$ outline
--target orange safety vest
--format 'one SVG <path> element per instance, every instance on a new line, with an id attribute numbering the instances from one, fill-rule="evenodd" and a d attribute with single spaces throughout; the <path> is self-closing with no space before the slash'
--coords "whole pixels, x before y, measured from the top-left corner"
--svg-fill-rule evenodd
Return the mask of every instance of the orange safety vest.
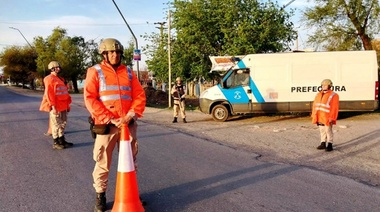
<path id="1" fill-rule="evenodd" d="M 53 74 L 50 74 L 44 78 L 45 91 L 43 97 L 40 107 L 40 111 L 50 112 L 52 108 L 53 105 L 58 112 L 64 111 L 70 109 L 70 105 L 72 101 L 70 94 L 69 96 L 68 88 L 65 84 L 64 80 Z"/>
<path id="2" fill-rule="evenodd" d="M 89 68 L 87 71 L 84 89 L 84 99 L 86 107 L 90 113 L 94 120 L 95 124 L 106 124 L 113 118 L 117 118 L 125 116 L 129 112 L 134 112 L 139 117 L 141 117 L 145 109 L 146 98 L 145 93 L 139 81 L 133 71 L 128 67 L 124 65 L 120 65 L 115 72 L 111 65 L 110 65 L 104 61 L 101 63 Z"/>
<path id="3" fill-rule="evenodd" d="M 322 91 L 317 94 L 313 103 L 312 120 L 312 124 L 320 123 L 330 127 L 330 123 L 335 124 L 338 116 L 339 106 L 339 95 L 331 90 L 330 90 L 325 93 Z"/>

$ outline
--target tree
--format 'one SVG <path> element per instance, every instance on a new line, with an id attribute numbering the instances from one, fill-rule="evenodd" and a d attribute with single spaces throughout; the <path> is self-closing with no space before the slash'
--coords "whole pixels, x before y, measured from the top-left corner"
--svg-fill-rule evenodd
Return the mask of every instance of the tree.
<path id="1" fill-rule="evenodd" d="M 314 0 L 315 6 L 307 8 L 304 13 L 302 20 L 308 27 L 315 29 L 315 32 L 308 39 L 308 43 L 320 45 L 325 49 L 329 51 L 338 50 L 359 50 L 364 48 L 366 50 L 372 50 L 371 41 L 376 33 L 378 33 L 380 25 L 380 6 L 378 0 Z"/>
<path id="2" fill-rule="evenodd" d="M 372 45 L 374 50 L 376 51 L 377 55 L 378 68 L 379 72 L 379 80 L 380 78 L 380 38 L 372 40 Z"/>
<path id="3" fill-rule="evenodd" d="M 174 0 L 172 4 L 173 12 L 173 21 L 171 27 L 175 33 L 172 44 L 172 52 L 173 76 L 182 76 L 186 79 L 198 78 L 202 76 L 209 78 L 213 76 L 208 74 L 211 64 L 209 58 L 210 55 L 242 55 L 252 53 L 258 53 L 279 52 L 289 50 L 292 42 L 296 37 L 296 33 L 293 29 L 293 24 L 288 20 L 293 12 L 288 13 L 275 3 L 270 2 L 260 3 L 262 1 L 252 0 L 194 0 L 190 1 L 182 0 Z M 157 73 L 163 73 L 168 70 L 167 61 L 167 48 L 156 44 L 153 51 L 149 52 L 152 59 L 147 62 L 149 69 L 153 71 L 157 78 Z M 146 36 L 154 42 L 166 45 L 158 35 L 150 37 Z"/>
<path id="4" fill-rule="evenodd" d="M 36 65 L 35 61 L 37 57 L 36 53 L 34 49 L 30 47 L 18 47 L 14 46 L 4 50 L 0 56 L 0 66 L 4 66 L 4 74 L 10 77 L 12 82 L 17 84 L 22 83 L 23 88 L 26 84 L 30 84 L 31 88 L 34 89 L 34 81 L 36 73 Z"/>
<path id="5" fill-rule="evenodd" d="M 79 92 L 77 84 L 78 77 L 83 74 L 86 69 L 87 62 L 89 61 L 88 56 L 91 53 L 89 47 L 85 41 L 83 37 L 70 37 L 65 34 L 67 34 L 66 30 L 58 27 L 53 29 L 53 33 L 45 39 L 41 37 L 36 37 L 35 42 L 36 50 L 38 54 L 37 63 L 39 70 L 40 75 L 46 76 L 47 65 L 49 62 L 54 60 L 59 62 L 62 68 L 61 75 L 68 81 L 72 81 L 75 93 Z"/>
<path id="6" fill-rule="evenodd" d="M 86 46 L 85 50 L 84 50 L 86 55 L 85 66 L 86 67 L 90 67 L 102 61 L 102 57 L 98 52 L 98 42 L 97 44 L 94 40 L 91 40 L 87 41 L 85 46 Z M 83 79 L 86 77 L 82 77 Z"/>
<path id="7" fill-rule="evenodd" d="M 149 58 L 146 62 L 149 69 L 153 73 L 155 78 L 157 82 L 167 82 L 168 80 L 168 60 L 167 43 L 167 39 L 163 39 L 168 36 L 165 34 L 152 33 L 153 34 L 149 35 L 146 34 L 143 36 L 145 39 L 151 41 L 143 49 L 149 57 L 147 58 Z"/>
<path id="8" fill-rule="evenodd" d="M 86 50 L 86 43 L 83 37 L 65 37 L 60 44 L 60 48 L 57 50 L 56 55 L 58 61 L 62 61 L 61 65 L 66 68 L 62 72 L 62 74 L 66 79 L 70 79 L 72 82 L 75 93 L 79 93 L 77 82 L 80 75 L 83 75 L 86 67 L 86 62 L 85 64 L 86 56 L 85 52 Z"/>
<path id="9" fill-rule="evenodd" d="M 133 67 L 133 56 L 135 47 L 134 42 L 135 41 L 131 40 L 129 41 L 127 46 L 124 46 L 124 52 L 123 54 L 124 58 L 122 59 L 122 63 L 128 66 Z"/>

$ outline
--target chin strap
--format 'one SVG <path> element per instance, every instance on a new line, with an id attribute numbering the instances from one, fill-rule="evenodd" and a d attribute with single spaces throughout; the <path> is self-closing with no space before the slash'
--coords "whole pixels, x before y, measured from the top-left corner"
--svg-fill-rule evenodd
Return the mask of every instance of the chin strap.
<path id="1" fill-rule="evenodd" d="M 121 64 L 122 55 L 121 57 L 120 55 L 120 59 L 118 64 L 114 65 L 113 66 L 110 62 L 107 54 L 104 54 L 104 57 L 107 63 L 109 64 L 114 68 L 116 68 L 120 66 Z"/>

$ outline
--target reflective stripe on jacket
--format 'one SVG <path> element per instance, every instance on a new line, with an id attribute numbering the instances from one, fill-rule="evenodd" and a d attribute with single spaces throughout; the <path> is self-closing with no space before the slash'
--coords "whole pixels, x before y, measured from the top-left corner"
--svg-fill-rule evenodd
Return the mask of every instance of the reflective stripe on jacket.
<path id="1" fill-rule="evenodd" d="M 53 105 L 58 112 L 64 111 L 70 109 L 70 105 L 72 101 L 68 91 L 68 87 L 65 84 L 64 80 L 53 74 L 50 74 L 44 78 L 45 91 L 43 97 L 40 107 L 40 111 L 42 111 L 49 112 L 52 108 Z"/>
<path id="2" fill-rule="evenodd" d="M 336 124 L 336 121 L 338 117 L 339 107 L 339 95 L 331 90 L 330 90 L 325 93 L 322 91 L 317 94 L 313 103 L 312 119 L 312 123 L 314 124 L 319 123 L 329 126 L 331 121 L 332 124 Z"/>
<path id="3" fill-rule="evenodd" d="M 110 65 L 104 61 L 101 63 L 89 68 L 87 72 L 84 89 L 84 99 L 86 107 L 94 118 L 95 124 L 105 124 L 109 122 L 112 117 L 117 118 L 125 116 L 128 112 L 133 111 L 139 117 L 141 117 L 145 108 L 146 99 L 144 91 L 136 76 L 131 69 L 124 65 L 120 65 L 115 72 L 111 65 Z"/>

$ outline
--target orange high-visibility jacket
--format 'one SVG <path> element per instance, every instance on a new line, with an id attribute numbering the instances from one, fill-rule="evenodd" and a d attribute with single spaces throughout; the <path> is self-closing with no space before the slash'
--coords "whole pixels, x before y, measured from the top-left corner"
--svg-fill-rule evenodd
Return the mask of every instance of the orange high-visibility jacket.
<path id="1" fill-rule="evenodd" d="M 331 90 L 330 90 L 325 93 L 322 91 L 317 94 L 313 103 L 312 118 L 312 124 L 321 123 L 327 126 L 330 126 L 330 123 L 335 124 L 338 117 L 339 107 L 339 95 Z"/>
<path id="2" fill-rule="evenodd" d="M 50 74 L 44 78 L 45 91 L 43 97 L 40 107 L 40 111 L 44 111 L 47 112 L 51 111 L 53 105 L 58 112 L 59 112 L 67 110 L 70 110 L 70 105 L 72 101 L 71 97 L 69 94 L 68 89 L 63 80 L 57 76 L 53 74 Z"/>
<path id="3" fill-rule="evenodd" d="M 90 113 L 94 120 L 95 124 L 106 124 L 113 118 L 124 117 L 129 112 L 134 112 L 139 117 L 141 117 L 145 109 L 146 99 L 145 93 L 138 79 L 132 70 L 128 67 L 124 65 L 120 65 L 115 72 L 112 66 L 104 61 L 100 62 L 102 63 L 89 68 L 87 71 L 84 88 L 84 99 L 86 107 Z"/>

